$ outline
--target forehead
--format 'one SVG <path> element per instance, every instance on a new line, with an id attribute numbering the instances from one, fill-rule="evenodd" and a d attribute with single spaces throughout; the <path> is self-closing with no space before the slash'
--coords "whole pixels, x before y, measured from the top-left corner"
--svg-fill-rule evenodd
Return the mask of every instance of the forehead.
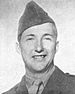
<path id="1" fill-rule="evenodd" d="M 25 35 L 23 36 L 31 34 L 38 35 L 44 35 L 46 33 L 54 35 L 55 33 L 55 31 L 53 29 L 53 24 L 51 23 L 44 23 L 44 24 L 33 26 L 24 31 L 22 35 Z"/>

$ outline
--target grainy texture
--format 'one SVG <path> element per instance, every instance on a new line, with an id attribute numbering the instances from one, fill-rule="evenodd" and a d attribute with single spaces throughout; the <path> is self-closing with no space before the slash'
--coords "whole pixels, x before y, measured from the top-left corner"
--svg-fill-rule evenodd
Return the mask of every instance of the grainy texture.
<path id="1" fill-rule="evenodd" d="M 25 73 L 23 62 L 21 58 L 18 54 L 16 54 L 15 46 L 15 42 L 17 33 L 18 21 L 25 8 L 26 3 L 30 1 L 31 0 L 0 0 L 0 93 L 7 90 L 11 87 L 15 85 L 16 83 L 20 81 L 21 78 Z M 43 7 L 49 14 L 54 20 L 57 26 L 58 34 L 59 44 L 60 42 L 59 50 L 56 56 L 55 60 L 55 64 L 59 66 L 64 72 L 68 72 L 74 74 L 75 74 L 75 0 L 33 0 L 35 1 Z"/>
<path id="2" fill-rule="evenodd" d="M 42 93 L 43 94 L 75 94 L 75 76 L 72 76 L 68 74 L 64 74 L 57 66 L 54 72 L 48 81 L 48 82 L 45 87 Z M 25 83 L 24 79 L 26 78 L 23 77 L 22 81 L 17 85 L 10 90 L 5 93 L 2 94 L 28 94 L 28 93 Z"/>

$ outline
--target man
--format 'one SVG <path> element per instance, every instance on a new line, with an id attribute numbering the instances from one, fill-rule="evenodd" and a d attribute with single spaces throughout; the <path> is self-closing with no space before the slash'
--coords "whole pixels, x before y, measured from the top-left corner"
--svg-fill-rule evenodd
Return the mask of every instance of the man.
<path id="1" fill-rule="evenodd" d="M 41 7 L 33 1 L 32 1 L 28 3 L 23 14 L 20 19 L 19 23 L 18 34 L 18 41 L 17 46 L 22 56 L 23 60 L 25 64 L 26 73 L 24 77 L 23 77 L 21 82 L 19 83 L 14 87 L 8 91 L 2 94 L 75 94 L 75 77 L 68 74 L 64 74 L 59 68 L 54 65 L 54 57 L 58 49 L 58 46 L 59 42 L 57 40 L 57 31 L 55 23 Z"/>

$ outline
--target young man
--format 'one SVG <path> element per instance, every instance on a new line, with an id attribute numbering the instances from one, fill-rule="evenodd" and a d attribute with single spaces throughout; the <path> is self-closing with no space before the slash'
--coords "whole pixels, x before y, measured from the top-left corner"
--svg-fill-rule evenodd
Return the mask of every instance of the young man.
<path id="1" fill-rule="evenodd" d="M 33 1 L 32 1 L 28 3 L 23 14 L 20 19 L 19 23 L 18 34 L 18 41 L 17 46 L 22 56 L 23 60 L 25 64 L 26 73 L 24 77 L 23 77 L 21 82 L 19 83 L 14 87 L 8 91 L 2 94 L 75 94 L 75 77 L 73 76 L 67 75 L 69 74 L 64 74 L 59 68 L 54 65 L 54 57 L 57 51 L 59 42 L 57 40 L 57 31 L 55 23 L 42 8 Z"/>

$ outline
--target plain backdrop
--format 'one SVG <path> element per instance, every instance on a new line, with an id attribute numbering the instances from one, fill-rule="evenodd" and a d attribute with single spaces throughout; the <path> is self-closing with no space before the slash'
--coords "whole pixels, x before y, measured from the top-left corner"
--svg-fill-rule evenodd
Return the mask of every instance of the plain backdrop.
<path id="1" fill-rule="evenodd" d="M 31 0 L 0 0 L 0 93 L 1 93 L 8 90 L 20 81 L 22 77 L 25 73 L 25 66 L 20 55 L 16 52 L 16 44 L 15 46 L 17 39 L 17 35 L 18 23 L 19 19 L 23 12 L 25 8 L 25 5 Z M 75 0 L 33 0 L 36 1 L 47 13 L 48 11 L 49 16 L 52 17 L 56 24 L 58 32 L 59 48 L 59 49 L 55 57 L 55 65 L 57 65 L 64 73 L 69 72 L 71 74 L 75 75 Z"/>

